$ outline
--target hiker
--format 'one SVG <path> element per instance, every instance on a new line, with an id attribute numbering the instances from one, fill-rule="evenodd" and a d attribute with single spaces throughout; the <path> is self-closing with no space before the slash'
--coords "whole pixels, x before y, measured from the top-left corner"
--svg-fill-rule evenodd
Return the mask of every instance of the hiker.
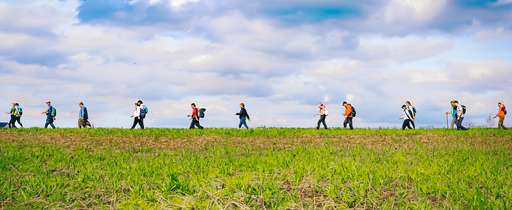
<path id="1" fill-rule="evenodd" d="M 88 112 L 87 108 L 84 104 L 84 102 L 80 102 L 79 105 L 80 109 L 79 114 L 78 126 L 79 128 L 83 128 L 92 127 L 90 122 L 88 120 Z"/>
<path id="2" fill-rule="evenodd" d="M 318 108 L 319 108 L 319 113 L 320 119 L 318 120 L 316 129 L 320 129 L 320 125 L 323 124 L 324 129 L 328 129 L 327 125 L 326 124 L 326 118 L 328 114 L 328 112 L 325 105 L 322 103 L 321 103 Z"/>
<path id="3" fill-rule="evenodd" d="M 8 113 L 10 116 L 10 120 L 8 124 L 8 127 L 11 128 L 17 128 L 15 124 L 16 120 L 18 114 L 17 113 L 16 103 L 12 103 L 12 106 L 9 112 Z"/>
<path id="4" fill-rule="evenodd" d="M 498 111 L 495 117 L 499 117 L 498 128 L 504 129 L 507 129 L 504 125 L 505 116 L 507 115 L 507 111 L 504 103 L 503 102 L 499 102 L 498 105 Z"/>
<path id="5" fill-rule="evenodd" d="M 412 127 L 415 129 L 416 113 L 416 108 L 413 106 L 411 101 L 406 101 L 405 104 L 409 110 L 410 110 L 412 114 L 412 118 L 410 124 L 411 122 Z"/>
<path id="6" fill-rule="evenodd" d="M 414 126 L 411 127 L 412 124 L 413 126 L 413 112 L 412 109 L 410 109 L 408 105 L 404 104 L 401 108 L 402 108 L 402 113 L 400 118 L 404 120 L 402 126 L 402 130 L 405 130 L 406 128 L 411 129 L 415 129 L 415 127 Z"/>
<path id="7" fill-rule="evenodd" d="M 457 130 L 468 130 L 468 128 L 464 127 L 462 124 L 464 118 L 466 113 L 466 107 L 465 105 L 461 105 L 458 101 L 454 101 L 454 104 L 457 110 L 456 111 L 456 123 Z"/>
<path id="8" fill-rule="evenodd" d="M 347 128 L 348 125 L 351 130 L 353 129 L 353 117 L 355 117 L 355 110 L 352 105 L 345 101 L 342 104 L 342 105 L 345 109 L 344 114 L 344 118 L 345 118 L 343 123 L 343 127 L 346 128 Z"/>
<path id="9" fill-rule="evenodd" d="M 458 107 L 456 103 L 458 103 L 459 102 L 454 99 L 453 98 L 450 102 L 451 108 L 451 113 L 450 111 L 452 119 L 450 125 L 450 129 L 454 129 L 455 123 L 456 125 L 457 120 L 458 112 L 457 114 Z"/>
<path id="10" fill-rule="evenodd" d="M 21 122 L 21 118 L 23 114 L 23 109 L 20 105 L 19 103 L 14 104 L 16 105 L 17 112 L 16 121 L 20 126 L 22 128 L 23 128 L 23 124 Z"/>
<path id="11" fill-rule="evenodd" d="M 41 113 L 46 115 L 46 120 L 44 128 L 48 128 L 48 126 L 50 126 L 54 129 L 56 128 L 54 124 L 54 122 L 56 119 L 56 109 L 51 105 L 51 101 L 47 101 L 46 103 L 48 107 L 49 108 L 45 111 Z"/>
<path id="12" fill-rule="evenodd" d="M 140 100 L 134 103 L 135 108 L 131 117 L 135 118 L 134 119 L 133 124 L 131 128 L 132 129 L 134 129 L 135 128 L 138 123 L 140 127 L 142 129 L 144 129 L 144 121 L 143 123 L 144 118 L 142 112 L 143 112 L 142 108 L 143 109 L 141 105 Z"/>
<path id="13" fill-rule="evenodd" d="M 239 116 L 239 130 L 243 125 L 246 129 L 250 129 L 249 128 L 246 121 L 249 120 L 250 120 L 250 116 L 248 114 L 244 103 L 240 103 L 240 112 L 235 114 Z"/>
<path id="14" fill-rule="evenodd" d="M 200 124 L 200 120 L 199 122 L 200 116 L 199 110 L 194 102 L 193 104 L 192 102 L 191 107 L 192 111 L 191 115 L 188 115 L 188 117 L 191 117 L 191 121 L 192 120 L 189 128 L 191 129 L 195 129 L 196 127 L 200 129 L 204 129 L 203 128 Z"/>
<path id="15" fill-rule="evenodd" d="M 139 105 L 141 108 L 141 118 L 144 119 L 145 119 L 149 111 L 148 107 L 144 104 L 142 100 L 138 100 L 137 103 L 139 103 Z"/>

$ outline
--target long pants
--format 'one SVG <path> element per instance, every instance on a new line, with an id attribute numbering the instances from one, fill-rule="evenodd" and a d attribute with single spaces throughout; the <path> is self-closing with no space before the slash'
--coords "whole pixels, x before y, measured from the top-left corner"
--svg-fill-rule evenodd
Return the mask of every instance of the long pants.
<path id="1" fill-rule="evenodd" d="M 133 124 L 131 128 L 132 129 L 134 129 L 135 128 L 138 123 L 140 127 L 142 129 L 144 129 L 144 124 L 143 119 L 139 117 L 135 117 L 134 120 Z"/>
<path id="2" fill-rule="evenodd" d="M 243 125 L 247 130 L 249 128 L 247 124 L 246 119 L 245 117 L 241 117 L 240 119 L 239 126 L 237 127 L 241 128 Z"/>
<path id="3" fill-rule="evenodd" d="M 413 121 L 409 119 L 405 119 L 403 123 L 402 128 L 404 131 L 407 127 L 409 129 L 413 129 L 413 127 L 411 127 L 411 125 L 413 122 Z"/>
<path id="4" fill-rule="evenodd" d="M 350 129 L 353 129 L 353 118 L 351 117 L 346 117 L 343 123 L 344 128 L 346 128 L 348 125 Z"/>
<path id="5" fill-rule="evenodd" d="M 16 128 L 15 124 L 16 120 L 16 116 L 15 115 L 11 115 L 11 117 L 8 125 L 10 129 L 11 128 Z"/>
<path id="6" fill-rule="evenodd" d="M 89 119 L 79 119 L 78 122 L 78 127 L 81 128 L 92 127 L 89 121 L 87 120 Z"/>
<path id="7" fill-rule="evenodd" d="M 504 129 L 508 129 L 504 126 L 504 119 L 506 118 L 502 117 L 499 117 L 498 128 Z"/>
<path id="8" fill-rule="evenodd" d="M 326 124 L 326 120 L 325 122 L 326 118 L 326 115 L 320 115 L 320 118 L 317 124 L 317 129 L 320 129 L 321 124 L 323 124 L 324 128 L 327 129 L 328 129 L 327 125 Z"/>
<path id="9" fill-rule="evenodd" d="M 17 116 L 16 119 L 16 120 L 21 127 L 23 128 L 23 124 L 21 122 L 21 116 Z"/>
<path id="10" fill-rule="evenodd" d="M 411 124 L 413 129 L 415 129 L 415 124 L 414 120 L 410 120 L 410 124 Z"/>
<path id="11" fill-rule="evenodd" d="M 190 129 L 195 129 L 196 127 L 200 129 L 204 129 L 203 128 L 200 124 L 199 120 L 197 119 L 192 119 L 192 121 L 190 125 Z"/>
<path id="12" fill-rule="evenodd" d="M 467 128 L 465 128 L 462 124 L 464 118 L 462 117 L 463 118 L 459 118 L 456 122 L 457 130 L 467 130 Z"/>
<path id="13" fill-rule="evenodd" d="M 54 129 L 55 129 L 54 120 L 53 118 L 48 118 L 46 119 L 45 128 L 49 128 L 47 127 L 50 126 Z"/>
<path id="14" fill-rule="evenodd" d="M 451 124 L 450 122 L 450 127 L 452 130 L 455 126 L 457 121 L 457 118 L 456 117 L 452 117 Z"/>

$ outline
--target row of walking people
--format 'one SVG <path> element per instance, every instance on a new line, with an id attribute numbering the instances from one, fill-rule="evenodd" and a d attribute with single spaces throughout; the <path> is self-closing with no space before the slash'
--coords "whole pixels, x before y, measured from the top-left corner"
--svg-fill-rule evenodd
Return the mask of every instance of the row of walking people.
<path id="1" fill-rule="evenodd" d="M 452 99 L 450 103 L 451 110 L 446 113 L 447 117 L 450 115 L 452 119 L 451 121 L 450 128 L 456 128 L 459 130 L 468 130 L 463 125 L 463 121 L 467 111 L 467 106 L 460 104 L 458 100 Z M 411 101 L 407 101 L 401 106 L 402 112 L 400 117 L 403 121 L 402 125 L 402 129 L 416 129 L 416 108 Z M 144 121 L 149 112 L 148 107 L 144 104 L 142 100 L 137 100 L 134 104 L 134 110 L 132 114 L 133 122 L 131 129 L 135 129 L 138 124 L 141 129 L 145 129 Z M 200 120 L 205 117 L 206 108 L 200 108 L 194 103 L 190 104 L 191 112 L 188 116 L 191 120 L 189 128 L 193 129 L 197 128 L 201 129 L 205 128 L 201 125 Z M 344 109 L 343 115 L 344 119 L 343 123 L 343 127 L 353 129 L 353 119 L 357 115 L 355 107 L 350 103 L 345 101 L 341 104 Z M 8 124 L 9 128 L 16 128 L 16 122 L 22 127 L 21 119 L 23 113 L 23 109 L 19 103 L 13 103 L 9 113 L 11 118 Z M 84 102 L 79 102 L 78 128 L 94 127 L 89 120 L 89 114 Z M 57 114 L 57 109 L 52 105 L 51 101 L 46 101 L 47 109 L 42 114 L 46 115 L 45 128 L 51 127 L 56 128 L 54 124 Z M 250 118 L 244 103 L 240 103 L 240 111 L 234 114 L 239 117 L 239 123 L 238 128 L 249 128 L 247 122 Z M 498 102 L 498 111 L 494 117 L 499 119 L 497 128 L 506 129 L 504 122 L 507 112 L 504 102 Z M 328 111 L 326 105 L 322 103 L 318 106 L 319 110 L 319 118 L 316 129 L 320 129 L 321 125 L 328 130 L 326 119 L 328 115 Z"/>

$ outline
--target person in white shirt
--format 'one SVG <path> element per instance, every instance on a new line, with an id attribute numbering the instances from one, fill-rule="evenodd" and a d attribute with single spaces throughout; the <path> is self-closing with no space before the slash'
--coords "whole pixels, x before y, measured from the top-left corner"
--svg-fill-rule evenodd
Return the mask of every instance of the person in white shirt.
<path id="1" fill-rule="evenodd" d="M 410 129 L 414 129 L 415 128 L 410 125 L 413 123 L 413 113 L 411 109 L 406 105 L 405 104 L 401 106 L 402 110 L 402 113 L 400 118 L 404 120 L 402 125 L 402 129 L 405 130 L 406 128 Z"/>
<path id="2" fill-rule="evenodd" d="M 132 116 L 134 119 L 133 125 L 132 125 L 131 129 L 133 129 L 135 128 L 138 123 L 140 127 L 142 129 L 144 129 L 144 125 L 143 118 L 141 116 L 141 110 L 142 108 L 140 103 L 138 102 L 137 102 L 133 105 L 135 105 L 135 108 L 133 112 Z"/>
<path id="3" fill-rule="evenodd" d="M 317 129 L 320 129 L 320 125 L 323 124 L 324 128 L 327 129 L 328 129 L 327 125 L 326 124 L 326 117 L 328 114 L 328 112 L 325 105 L 324 104 L 320 104 L 319 107 L 319 112 L 320 118 L 317 124 Z"/>

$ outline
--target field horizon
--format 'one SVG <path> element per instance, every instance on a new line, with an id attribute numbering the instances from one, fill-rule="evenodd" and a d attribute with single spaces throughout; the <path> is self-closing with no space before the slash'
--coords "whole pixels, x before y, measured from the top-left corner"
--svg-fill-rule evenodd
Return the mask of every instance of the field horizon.
<path id="1" fill-rule="evenodd" d="M 394 209 L 401 208 L 424 209 L 507 209 L 512 207 L 512 131 L 493 129 L 473 129 L 466 131 L 439 129 L 400 130 L 396 129 L 357 129 L 353 130 L 337 129 L 321 130 L 302 128 L 259 128 L 247 130 L 231 129 L 214 129 L 196 130 L 165 128 L 152 128 L 144 130 L 111 129 L 107 128 L 83 129 L 62 128 L 56 129 L 27 128 L 23 129 L 0 129 L 0 209 L 69 208 L 84 208 L 159 209 L 163 208 L 228 209 L 344 209 L 348 208 L 369 209 Z"/>

